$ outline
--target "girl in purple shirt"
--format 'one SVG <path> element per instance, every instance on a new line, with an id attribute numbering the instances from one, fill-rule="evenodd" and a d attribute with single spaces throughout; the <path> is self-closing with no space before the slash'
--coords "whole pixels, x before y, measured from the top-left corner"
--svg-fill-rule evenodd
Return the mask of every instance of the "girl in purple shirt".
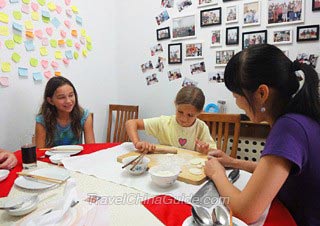
<path id="1" fill-rule="evenodd" d="M 291 213 L 298 225 L 320 225 L 320 197 L 318 193 L 320 189 L 320 116 L 319 81 L 317 73 L 310 65 L 302 64 L 297 61 L 293 62 L 283 54 L 281 50 L 274 46 L 266 44 L 252 46 L 236 54 L 228 63 L 224 74 L 226 87 L 232 92 L 238 106 L 243 109 L 253 122 L 267 121 L 271 126 L 271 130 L 266 141 L 265 147 L 258 163 L 231 158 L 219 150 L 214 150 L 209 153 L 211 159 L 206 163 L 205 170 L 206 174 L 214 181 L 221 196 L 231 197 L 229 205 L 235 216 L 250 224 L 259 218 L 275 197 L 279 198 Z M 239 168 L 253 173 L 245 188 L 241 192 L 229 182 L 226 176 L 224 167 Z"/>

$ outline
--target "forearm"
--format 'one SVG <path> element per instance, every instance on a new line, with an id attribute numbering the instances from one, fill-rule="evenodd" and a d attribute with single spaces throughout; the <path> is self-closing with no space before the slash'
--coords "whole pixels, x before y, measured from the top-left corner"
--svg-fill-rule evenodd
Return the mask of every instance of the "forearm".
<path id="1" fill-rule="evenodd" d="M 230 167 L 233 168 L 237 168 L 248 172 L 253 173 L 256 168 L 257 164 L 257 162 L 250 161 L 237 159 L 235 159 L 231 162 Z"/>
<path id="2" fill-rule="evenodd" d="M 132 120 L 128 120 L 126 123 L 126 131 L 129 137 L 133 144 L 136 144 L 139 140 L 140 142 L 140 138 L 138 134 L 138 127 L 136 123 Z"/>

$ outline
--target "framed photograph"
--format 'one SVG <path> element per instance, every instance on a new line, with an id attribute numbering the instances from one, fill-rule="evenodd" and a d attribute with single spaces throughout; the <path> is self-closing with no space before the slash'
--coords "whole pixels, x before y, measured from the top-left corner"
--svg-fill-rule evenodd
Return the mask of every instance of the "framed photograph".
<path id="1" fill-rule="evenodd" d="M 254 1 L 250 2 L 247 2 L 243 4 L 243 26 L 250 26 L 259 25 L 260 23 L 260 1 Z"/>
<path id="2" fill-rule="evenodd" d="M 277 44 L 275 45 L 282 44 L 289 44 L 293 42 L 293 30 L 291 29 L 287 29 L 283 28 L 285 29 L 280 29 L 269 31 L 272 33 L 270 34 L 269 35 L 270 39 L 270 43 L 273 44 Z"/>
<path id="3" fill-rule="evenodd" d="M 230 28 L 226 28 L 226 45 L 234 45 L 239 44 L 239 27 L 228 27 Z"/>
<path id="4" fill-rule="evenodd" d="M 200 25 L 201 27 L 215 25 L 220 25 L 221 23 L 221 7 L 217 7 L 219 8 L 214 8 L 202 10 L 200 12 Z"/>
<path id="5" fill-rule="evenodd" d="M 168 44 L 168 63 L 171 64 L 175 64 L 182 63 L 182 43 L 176 43 L 174 44 Z"/>
<path id="6" fill-rule="evenodd" d="M 243 49 L 247 48 L 252 45 L 258 44 L 267 43 L 267 30 L 259 30 L 261 31 L 243 32 L 242 35 L 242 47 Z"/>
<path id="7" fill-rule="evenodd" d="M 319 40 L 319 25 L 310 25 L 308 26 L 298 26 L 297 29 L 297 42 L 304 41 Z"/>
<path id="8" fill-rule="evenodd" d="M 213 5 L 218 4 L 218 1 L 216 0 L 198 0 L 198 7 L 203 7 Z"/>
<path id="9" fill-rule="evenodd" d="M 238 5 L 235 5 L 231 6 L 227 6 L 226 9 L 226 18 L 225 23 L 234 23 L 238 22 L 238 13 L 239 9 Z"/>
<path id="10" fill-rule="evenodd" d="M 170 28 L 168 27 L 163 27 L 165 28 L 161 28 L 156 30 L 157 38 L 158 41 L 166 39 L 170 39 Z"/>
<path id="11" fill-rule="evenodd" d="M 305 0 L 294 0 L 296 1 L 288 0 L 268 0 L 266 10 L 268 10 L 268 14 L 266 11 L 266 15 L 268 15 L 267 26 L 285 25 L 290 24 L 300 23 L 304 22 L 304 8 Z"/>
<path id="12" fill-rule="evenodd" d="M 226 65 L 230 59 L 234 56 L 235 52 L 235 50 L 218 50 L 220 51 L 216 51 L 216 66 L 226 66 Z"/>
<path id="13" fill-rule="evenodd" d="M 222 44 L 222 34 L 221 29 L 216 29 L 218 30 L 212 30 L 211 33 L 211 47 L 221 46 Z"/>
<path id="14" fill-rule="evenodd" d="M 320 10 L 320 0 L 312 0 L 312 11 L 316 11 Z"/>
<path id="15" fill-rule="evenodd" d="M 198 74 L 201 73 L 206 72 L 205 66 L 205 62 L 201 61 L 203 62 L 200 62 L 190 65 L 190 71 L 192 75 Z"/>
<path id="16" fill-rule="evenodd" d="M 172 40 L 185 39 L 190 38 L 194 38 L 195 36 L 195 15 L 190 15 L 181 17 L 173 18 L 172 21 Z"/>
<path id="17" fill-rule="evenodd" d="M 199 59 L 203 58 L 203 42 L 199 41 L 198 42 L 194 42 L 186 43 L 185 46 L 185 59 Z"/>

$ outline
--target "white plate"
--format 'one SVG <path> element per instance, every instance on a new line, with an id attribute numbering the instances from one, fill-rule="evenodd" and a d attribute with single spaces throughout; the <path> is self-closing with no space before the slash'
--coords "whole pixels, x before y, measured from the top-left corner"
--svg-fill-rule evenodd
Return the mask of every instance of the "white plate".
<path id="1" fill-rule="evenodd" d="M 24 196 L 19 198 L 15 198 L 7 201 L 6 204 L 6 206 L 13 206 L 18 203 L 23 202 L 25 203 L 19 208 L 11 210 L 7 210 L 7 212 L 9 215 L 16 216 L 22 216 L 27 214 L 31 212 L 35 209 L 37 208 L 37 203 L 38 205 L 39 200 L 38 196 L 34 195 L 35 196 Z"/>
<path id="2" fill-rule="evenodd" d="M 185 219 L 182 225 L 183 226 L 197 226 L 197 225 L 194 220 L 192 216 L 189 216 L 189 217 Z M 248 225 L 244 223 L 244 222 L 237 218 L 233 217 L 232 219 L 233 221 L 233 225 L 236 226 L 248 226 Z"/>
<path id="3" fill-rule="evenodd" d="M 61 162 L 62 160 L 70 157 L 70 155 L 68 154 L 53 154 L 55 155 L 51 155 L 49 158 L 52 163 L 57 164 L 61 164 Z"/>
<path id="4" fill-rule="evenodd" d="M 8 176 L 10 171 L 5 169 L 1 169 L 0 172 L 0 181 L 1 181 L 5 180 Z"/>
<path id="5" fill-rule="evenodd" d="M 60 145 L 62 146 L 58 146 L 51 148 L 55 150 L 51 151 L 49 150 L 45 152 L 45 155 L 49 156 L 54 155 L 59 153 L 60 154 L 65 153 L 63 154 L 74 155 L 79 153 L 83 150 L 83 146 L 79 145 Z"/>
<path id="6" fill-rule="evenodd" d="M 15 180 L 14 184 L 19 187 L 33 190 L 44 189 L 52 187 L 58 185 L 55 183 L 53 183 L 39 180 L 37 181 L 31 178 L 27 178 L 22 176 L 20 176 Z M 68 170 L 57 168 L 42 168 L 44 169 L 39 169 L 28 173 L 30 173 L 31 174 L 48 177 L 57 179 L 64 180 L 68 179 L 70 176 L 70 174 Z"/>

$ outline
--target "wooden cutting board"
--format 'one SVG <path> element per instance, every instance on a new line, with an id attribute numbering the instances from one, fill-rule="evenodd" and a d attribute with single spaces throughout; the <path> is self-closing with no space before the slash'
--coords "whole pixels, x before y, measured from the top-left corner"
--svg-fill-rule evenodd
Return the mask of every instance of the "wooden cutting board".
<path id="1" fill-rule="evenodd" d="M 150 158 L 150 161 L 148 165 L 148 168 L 158 165 L 160 160 L 164 158 L 168 159 L 173 158 L 173 160 L 184 160 L 181 162 L 185 162 L 179 167 L 181 167 L 181 171 L 178 177 L 178 180 L 189 184 L 198 185 L 202 184 L 203 182 L 207 180 L 207 178 L 205 174 L 204 173 L 203 167 L 201 168 L 196 167 L 201 164 L 192 164 L 192 159 L 202 159 L 207 160 L 207 156 L 198 152 L 193 151 L 189 150 L 171 147 L 169 147 L 161 145 L 164 149 L 175 149 L 177 150 L 177 154 L 147 154 L 146 157 Z M 132 151 L 117 157 L 117 161 L 121 163 L 124 158 L 131 156 L 137 156 L 141 153 L 137 151 Z M 192 168 L 197 168 L 201 170 L 201 174 L 198 174 L 198 175 L 190 173 L 189 169 L 191 169 Z"/>

